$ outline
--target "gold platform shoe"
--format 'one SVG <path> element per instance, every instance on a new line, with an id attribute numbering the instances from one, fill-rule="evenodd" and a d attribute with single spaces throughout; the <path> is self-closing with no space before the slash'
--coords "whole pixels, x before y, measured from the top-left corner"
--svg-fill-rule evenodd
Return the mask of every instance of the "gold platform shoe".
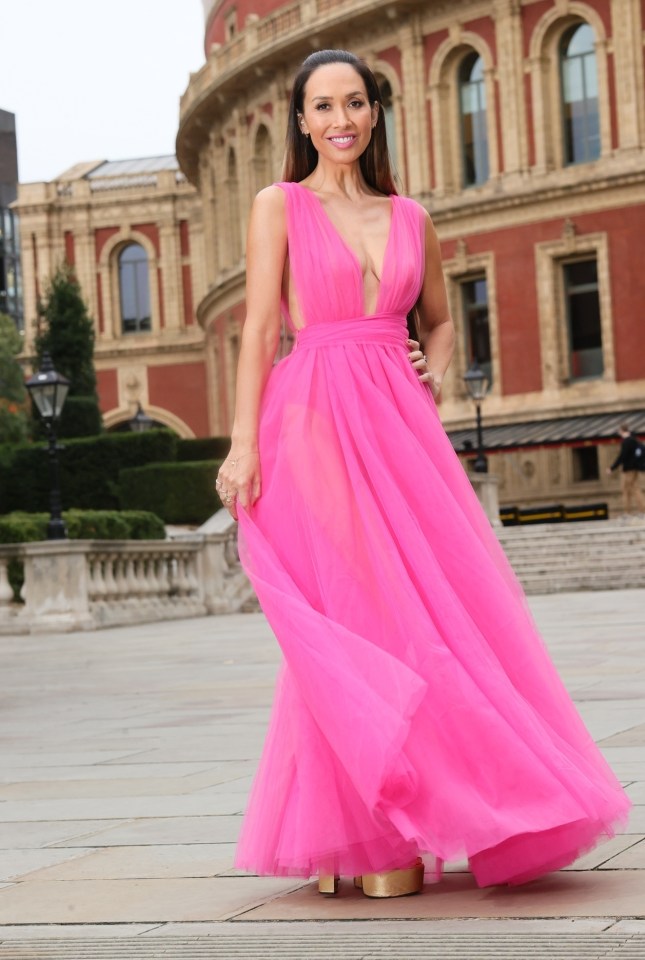
<path id="1" fill-rule="evenodd" d="M 408 868 L 385 871 L 363 875 L 354 879 L 355 886 L 360 888 L 365 896 L 376 898 L 390 898 L 411 895 L 422 891 L 424 880 L 424 862 L 419 856 L 415 863 Z"/>
<path id="2" fill-rule="evenodd" d="M 327 895 L 335 895 L 338 891 L 340 878 L 338 875 L 326 874 L 320 874 L 318 882 L 318 890 L 320 894 Z"/>
<path id="3" fill-rule="evenodd" d="M 362 875 L 354 878 L 354 886 L 362 890 L 365 896 L 373 898 L 390 898 L 404 896 L 418 893 L 423 889 L 424 875 L 424 863 L 419 856 L 411 867 Z M 320 874 L 318 884 L 319 893 L 330 896 L 338 894 L 340 876 L 330 874 Z"/>

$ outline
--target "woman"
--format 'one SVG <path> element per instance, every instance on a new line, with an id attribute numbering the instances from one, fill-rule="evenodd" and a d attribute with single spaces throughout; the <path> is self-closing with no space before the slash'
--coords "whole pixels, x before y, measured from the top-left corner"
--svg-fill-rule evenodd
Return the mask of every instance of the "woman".
<path id="1" fill-rule="evenodd" d="M 629 802 L 577 715 L 536 631 L 519 586 L 440 424 L 434 403 L 453 350 L 454 335 L 443 283 L 438 242 L 425 209 L 396 194 L 388 163 L 383 112 L 375 79 L 364 63 L 345 51 L 321 51 L 306 59 L 295 81 L 290 109 L 285 179 L 257 195 L 250 219 L 247 258 L 247 317 L 243 331 L 231 452 L 217 476 L 219 494 L 239 524 L 240 556 L 284 653 L 271 723 L 236 854 L 236 867 L 272 875 L 318 876 L 321 892 L 336 892 L 338 875 L 355 875 L 367 895 L 392 896 L 416 892 L 423 883 L 422 851 L 440 873 L 442 861 L 466 857 L 478 884 L 521 883 L 569 863 L 625 820 Z M 278 343 L 281 309 L 297 336 L 293 351 L 271 369 Z M 409 340 L 405 317 L 416 308 L 423 346 Z"/>

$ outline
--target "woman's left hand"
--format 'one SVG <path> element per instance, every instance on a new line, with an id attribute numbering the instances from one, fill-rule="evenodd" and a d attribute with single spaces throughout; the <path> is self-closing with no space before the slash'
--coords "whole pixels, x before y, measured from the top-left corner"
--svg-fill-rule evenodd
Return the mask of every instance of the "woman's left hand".
<path id="1" fill-rule="evenodd" d="M 410 349 L 408 356 L 413 367 L 419 371 L 419 380 L 428 384 L 435 400 L 438 398 L 441 388 L 441 379 L 429 369 L 427 358 L 420 349 L 420 342 L 409 339 L 406 343 Z"/>

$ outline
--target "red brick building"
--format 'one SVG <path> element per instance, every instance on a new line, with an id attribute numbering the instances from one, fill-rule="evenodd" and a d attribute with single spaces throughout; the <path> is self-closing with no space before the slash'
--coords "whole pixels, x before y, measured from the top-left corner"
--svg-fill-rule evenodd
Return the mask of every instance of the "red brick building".
<path id="1" fill-rule="evenodd" d="M 51 184 L 22 185 L 19 193 L 28 336 L 39 288 L 63 255 L 73 261 L 97 326 L 97 361 L 103 410 L 109 428 L 129 419 L 138 401 L 156 419 L 185 436 L 228 433 L 232 423 L 235 370 L 244 315 L 244 234 L 250 206 L 257 190 L 280 177 L 291 76 L 312 49 L 342 46 L 364 55 L 378 76 L 392 153 L 403 191 L 421 201 L 432 214 L 442 245 L 447 285 L 458 333 L 456 356 L 444 386 L 441 414 L 458 450 L 473 436 L 474 411 L 462 378 L 475 359 L 491 379 L 484 407 L 485 440 L 504 503 L 618 501 L 618 482 L 604 472 L 615 452 L 615 427 L 623 418 L 645 433 L 645 351 L 641 348 L 645 273 L 640 265 L 645 203 L 645 86 L 643 44 L 645 0 L 338 0 L 205 0 L 205 63 L 183 95 L 175 158 L 78 166 Z M 280 352 L 290 349 L 286 332 Z"/>
<path id="2" fill-rule="evenodd" d="M 485 441 L 495 452 L 490 466 L 500 477 L 502 502 L 617 500 L 617 482 L 603 471 L 613 454 L 616 424 L 624 418 L 645 432 L 645 351 L 640 348 L 645 273 L 639 265 L 645 200 L 645 90 L 643 56 L 644 0 L 460 0 L 448 3 L 443 0 L 206 0 L 205 65 L 192 79 L 182 101 L 177 157 L 186 175 L 199 189 L 204 209 L 204 243 L 214 282 L 196 310 L 205 332 L 208 363 L 218 386 L 216 417 L 219 433 L 230 429 L 235 364 L 243 316 L 243 229 L 254 192 L 279 177 L 291 75 L 312 49 L 345 46 L 366 58 L 378 76 L 393 154 L 404 191 L 428 207 L 440 235 L 450 298 L 458 332 L 456 357 L 444 387 L 442 416 L 458 450 L 473 434 L 474 411 L 462 378 L 474 359 L 490 375 L 491 387 L 484 403 Z"/>
<path id="3" fill-rule="evenodd" d="M 34 334 L 38 300 L 55 268 L 64 260 L 73 265 L 96 328 L 95 360 L 101 408 L 107 428 L 116 428 L 132 418 L 139 402 L 152 419 L 186 437 L 207 436 L 213 431 L 208 416 L 208 391 L 203 332 L 196 320 L 195 305 L 205 294 L 200 199 L 179 169 L 175 156 L 122 161 L 79 164 L 51 183 L 21 184 L 17 205 L 20 215 L 25 294 L 25 351 L 29 354 Z"/>

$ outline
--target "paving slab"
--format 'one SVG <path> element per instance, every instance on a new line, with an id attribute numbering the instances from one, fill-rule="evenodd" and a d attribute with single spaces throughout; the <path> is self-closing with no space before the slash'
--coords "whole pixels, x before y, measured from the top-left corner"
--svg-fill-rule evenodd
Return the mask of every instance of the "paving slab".
<path id="1" fill-rule="evenodd" d="M 163 880 L 153 879 L 90 880 L 61 882 L 36 880 L 11 885 L 2 891 L 0 899 L 0 923 L 25 924 L 70 922 L 79 923 L 144 923 L 169 921 L 224 920 L 263 903 L 267 905 L 273 897 L 289 892 L 301 884 L 296 881 L 272 878 L 168 878 Z"/>
<path id="2" fill-rule="evenodd" d="M 423 894 L 384 900 L 377 900 L 365 897 L 347 880 L 338 896 L 326 898 L 318 894 L 316 883 L 311 883 L 288 895 L 247 911 L 243 915 L 245 920 L 280 921 L 384 918 L 394 919 L 431 918 L 520 918 L 541 917 L 548 918 L 604 916 L 625 917 L 645 916 L 645 873 L 641 871 L 620 870 L 615 872 L 561 872 L 518 888 L 478 888 L 470 875 L 446 875 L 441 883 L 426 885 Z"/>
<path id="3" fill-rule="evenodd" d="M 187 878 L 212 877 L 222 873 L 228 873 L 232 867 L 235 844 L 201 844 L 109 847 L 84 851 L 42 851 L 50 856 L 58 854 L 61 859 L 41 864 L 30 871 L 24 870 L 23 874 L 29 873 L 29 880 L 59 880 L 136 879 Z M 31 854 L 37 854 L 41 851 L 27 851 Z"/>
<path id="4" fill-rule="evenodd" d="M 112 828 L 120 826 L 129 821 L 110 820 L 52 821 L 45 820 L 30 822 L 14 822 L 0 823 L 0 851 L 5 850 L 37 848 L 50 844 L 92 846 L 92 843 L 82 843 L 83 839 L 91 835 L 95 837 Z"/>
<path id="5" fill-rule="evenodd" d="M 203 817 L 144 818 L 118 823 L 111 827 L 54 844 L 56 846 L 130 846 L 168 844 L 215 843 L 236 842 L 243 818 L 236 816 L 205 816 Z"/>

